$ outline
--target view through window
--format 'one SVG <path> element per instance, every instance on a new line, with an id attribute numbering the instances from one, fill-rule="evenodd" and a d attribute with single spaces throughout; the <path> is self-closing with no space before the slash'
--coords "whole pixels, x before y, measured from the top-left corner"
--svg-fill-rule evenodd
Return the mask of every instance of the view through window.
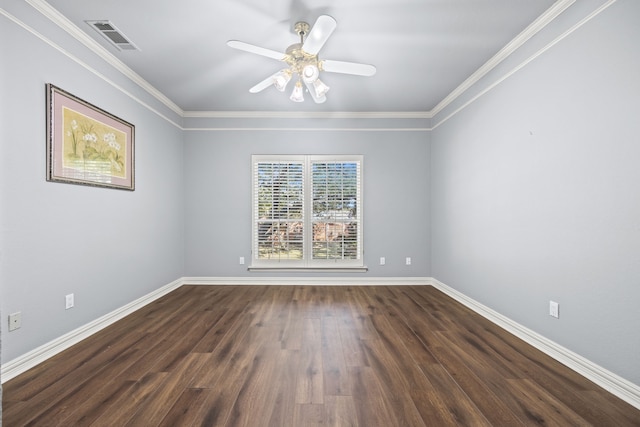
<path id="1" fill-rule="evenodd" d="M 337 267 L 362 266 L 362 234 L 361 183 L 362 156 L 253 156 L 253 265 L 265 267 Z"/>

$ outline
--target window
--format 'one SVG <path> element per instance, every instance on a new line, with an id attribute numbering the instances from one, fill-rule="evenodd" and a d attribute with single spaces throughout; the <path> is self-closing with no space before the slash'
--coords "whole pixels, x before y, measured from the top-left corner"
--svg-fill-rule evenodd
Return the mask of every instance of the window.
<path id="1" fill-rule="evenodd" d="M 253 227 L 252 268 L 352 268 L 363 267 L 362 246 L 362 185 L 361 180 L 362 156 L 252 156 L 253 186 Z"/>

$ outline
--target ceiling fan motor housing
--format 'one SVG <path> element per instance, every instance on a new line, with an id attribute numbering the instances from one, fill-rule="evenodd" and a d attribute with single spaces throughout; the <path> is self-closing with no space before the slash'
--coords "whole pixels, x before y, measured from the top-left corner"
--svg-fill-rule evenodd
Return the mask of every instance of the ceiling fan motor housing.
<path id="1" fill-rule="evenodd" d="M 286 51 L 286 56 L 284 60 L 291 68 L 295 72 L 301 76 L 303 76 L 303 71 L 306 66 L 312 66 L 319 69 L 319 65 L 318 56 L 307 53 L 302 48 L 302 43 L 297 43 L 288 47 Z"/>

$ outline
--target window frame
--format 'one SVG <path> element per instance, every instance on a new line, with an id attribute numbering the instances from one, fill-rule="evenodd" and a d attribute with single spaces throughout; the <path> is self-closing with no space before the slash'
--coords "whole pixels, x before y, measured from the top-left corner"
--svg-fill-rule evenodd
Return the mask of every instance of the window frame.
<path id="1" fill-rule="evenodd" d="M 251 243 L 251 261 L 249 271 L 269 270 L 300 271 L 298 270 L 311 271 L 315 270 L 322 271 L 367 271 L 364 263 L 363 228 L 363 164 L 364 156 L 360 155 L 251 155 L 251 216 L 252 220 Z M 303 200 L 302 215 L 303 228 L 302 249 L 303 254 L 302 259 L 297 260 L 287 259 L 258 259 L 258 249 L 259 239 L 258 235 L 260 223 L 258 201 L 258 165 L 262 163 L 298 163 L 302 164 L 302 196 Z M 355 213 L 348 223 L 355 223 L 357 230 L 355 243 L 356 247 L 356 255 L 354 259 L 313 259 L 313 223 L 318 221 L 313 216 L 313 163 L 357 163 Z M 347 220 L 333 220 L 347 224 Z"/>

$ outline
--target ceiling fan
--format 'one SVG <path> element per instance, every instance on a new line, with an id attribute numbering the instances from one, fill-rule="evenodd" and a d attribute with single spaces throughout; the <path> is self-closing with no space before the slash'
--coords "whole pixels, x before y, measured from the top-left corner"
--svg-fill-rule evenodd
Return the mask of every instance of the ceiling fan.
<path id="1" fill-rule="evenodd" d="M 310 24 L 303 22 L 295 23 L 294 31 L 300 38 L 300 42 L 290 45 L 284 53 L 235 40 L 228 41 L 227 45 L 233 48 L 275 59 L 286 63 L 288 67 L 279 71 L 252 87 L 249 91 L 253 93 L 257 93 L 273 85 L 280 91 L 284 91 L 288 83 L 296 75 L 297 79 L 290 99 L 295 102 L 304 102 L 303 82 L 316 103 L 322 103 L 326 101 L 326 97 L 329 87 L 320 80 L 319 76 L 321 71 L 362 76 L 372 76 L 376 73 L 376 69 L 373 65 L 333 60 L 322 60 L 318 59 L 318 53 L 324 45 L 337 26 L 335 19 L 328 15 L 321 15 L 310 30 Z"/>

